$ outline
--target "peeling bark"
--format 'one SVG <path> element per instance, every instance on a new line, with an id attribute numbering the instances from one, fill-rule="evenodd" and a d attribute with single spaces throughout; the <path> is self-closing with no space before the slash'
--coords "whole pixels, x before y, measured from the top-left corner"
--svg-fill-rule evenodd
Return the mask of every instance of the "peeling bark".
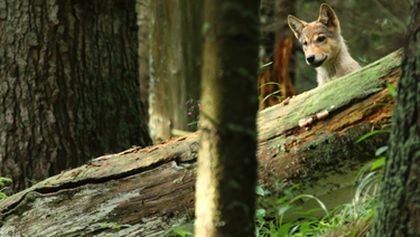
<path id="1" fill-rule="evenodd" d="M 192 216 L 196 162 L 198 147 L 198 134 L 194 134 L 143 149 L 134 148 L 121 153 L 99 157 L 85 165 L 50 178 L 35 185 L 0 202 L 0 236 L 26 235 L 31 236 L 105 236 L 107 232 L 119 236 L 159 236 L 170 226 L 191 220 Z M 353 190 L 353 180 L 361 166 L 373 158 L 374 149 L 386 143 L 386 137 L 377 137 L 360 144 L 354 144 L 359 137 L 375 128 L 389 127 L 393 101 L 386 87 L 386 83 L 396 83 L 399 77 L 401 52 L 396 52 L 370 65 L 359 71 L 292 98 L 288 101 L 260 112 L 258 121 L 259 139 L 258 154 L 260 183 L 269 187 L 282 179 L 291 184 L 300 184 L 303 192 L 318 196 L 330 208 L 338 204 L 351 199 Z M 299 120 L 313 118 L 311 122 L 300 128 Z M 129 224 L 118 229 L 112 229 L 110 223 Z M 323 116 L 315 116 L 321 112 Z"/>

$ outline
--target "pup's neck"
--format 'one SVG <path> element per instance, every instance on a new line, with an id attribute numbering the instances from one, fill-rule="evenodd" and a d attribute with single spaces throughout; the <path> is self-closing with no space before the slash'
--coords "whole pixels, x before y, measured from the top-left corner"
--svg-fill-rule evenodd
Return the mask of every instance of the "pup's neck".
<path id="1" fill-rule="evenodd" d="M 316 68 L 317 72 L 317 79 L 318 85 L 323 84 L 331 80 L 345 75 L 360 68 L 360 66 L 351 56 L 345 43 L 343 38 L 340 36 L 340 46 L 337 53 L 334 57 L 327 61 L 320 67 Z"/>

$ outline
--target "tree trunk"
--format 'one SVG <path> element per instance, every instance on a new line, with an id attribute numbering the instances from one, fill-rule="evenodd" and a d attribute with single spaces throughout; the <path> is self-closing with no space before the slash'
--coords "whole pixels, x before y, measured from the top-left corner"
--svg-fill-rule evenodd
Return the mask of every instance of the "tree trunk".
<path id="1" fill-rule="evenodd" d="M 172 136 L 175 131 L 195 131 L 197 127 L 201 66 L 202 22 L 202 5 L 201 1 L 182 0 L 169 0 L 165 1 L 151 1 L 152 20 L 149 62 L 151 63 L 150 68 L 149 117 L 149 125 L 152 138 L 155 143 L 165 140 Z"/>
<path id="2" fill-rule="evenodd" d="M 259 32 L 259 22 L 258 17 L 259 1 L 227 0 L 205 0 L 205 22 L 209 25 L 204 34 L 205 38 L 202 74 L 202 84 L 200 131 L 200 146 L 198 162 L 198 172 L 196 186 L 196 211 L 195 232 L 197 236 L 214 237 L 255 236 L 255 187 L 257 179 L 256 148 L 256 116 L 258 104 L 256 85 Z"/>
<path id="3" fill-rule="evenodd" d="M 413 5 L 411 21 L 408 31 L 407 43 L 404 52 L 404 58 L 402 66 L 402 75 L 398 85 L 397 98 L 396 97 L 397 104 L 393 116 L 389 156 L 386 165 L 383 182 L 378 216 L 374 228 L 374 232 L 373 236 L 379 236 L 383 237 L 392 236 L 420 236 L 420 185 L 419 187 L 420 173 L 420 88 L 419 84 L 420 72 L 418 68 L 420 60 L 420 52 L 419 43 L 420 31 L 419 27 L 420 17 L 420 1 L 417 0 Z"/>
<path id="4" fill-rule="evenodd" d="M 117 151 L 135 144 L 146 145 L 150 142 L 140 112 L 136 49 L 137 45 L 137 35 L 135 21 L 134 1 L 113 0 L 101 1 L 59 1 L 51 0 L 29 1 L 2 1 L 0 3 L 0 96 L 2 103 L 0 114 L 0 176 L 11 176 L 17 189 L 30 185 L 32 181 L 40 180 L 71 167 L 75 167 L 100 154 Z"/>
<path id="5" fill-rule="evenodd" d="M 139 72 L 140 99 L 143 106 L 143 113 L 145 116 L 145 120 L 148 124 L 149 118 L 148 113 L 149 97 L 150 67 L 149 63 L 150 57 L 149 58 L 150 50 L 150 38 L 151 18 L 151 5 L 150 0 L 136 0 L 137 5 L 136 6 L 137 14 L 138 36 L 139 47 L 138 50 Z"/>
<path id="6" fill-rule="evenodd" d="M 100 157 L 83 166 L 54 176 L 0 202 L 0 236 L 14 236 L 25 235 L 33 237 L 60 236 L 105 236 L 108 232 L 118 236 L 160 236 L 171 226 L 191 221 L 194 202 L 194 187 L 198 147 L 198 133 L 143 149 L 136 148 L 117 154 Z M 386 83 L 396 83 L 399 76 L 400 51 L 368 66 L 360 71 L 311 90 L 259 113 L 258 124 L 258 154 L 260 183 L 269 187 L 280 181 L 300 185 L 303 193 L 312 194 L 318 197 L 330 208 L 352 199 L 354 190 L 354 180 L 360 167 L 373 158 L 376 148 L 386 143 L 386 137 L 375 137 L 359 144 L 354 143 L 359 137 L 375 128 L 389 127 L 393 101 L 386 87 Z"/>
<path id="7" fill-rule="evenodd" d="M 262 55 L 260 55 L 261 64 L 266 65 L 262 68 L 258 79 L 259 83 L 260 109 L 263 109 L 281 102 L 283 100 L 296 94 L 296 92 L 292 84 L 289 69 L 294 67 L 289 64 L 293 63 L 292 51 L 293 41 L 293 37 L 289 29 L 287 22 L 287 15 L 295 12 L 296 3 L 294 1 L 282 0 L 261 0 L 261 14 L 260 19 L 262 26 L 262 39 L 261 43 Z"/>

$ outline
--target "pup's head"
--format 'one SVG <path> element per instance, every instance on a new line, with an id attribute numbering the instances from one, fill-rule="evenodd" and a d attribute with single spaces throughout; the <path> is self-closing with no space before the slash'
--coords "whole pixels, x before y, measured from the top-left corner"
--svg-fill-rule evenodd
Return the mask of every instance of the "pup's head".
<path id="1" fill-rule="evenodd" d="M 335 13 L 331 7 L 324 3 L 320 7 L 319 16 L 317 20 L 309 23 L 299 19 L 297 17 L 290 15 L 288 17 L 288 22 L 289 26 L 298 40 L 302 44 L 307 64 L 314 67 L 318 67 L 329 61 L 330 59 L 334 58 L 339 51 L 341 37 L 340 34 L 340 23 Z"/>

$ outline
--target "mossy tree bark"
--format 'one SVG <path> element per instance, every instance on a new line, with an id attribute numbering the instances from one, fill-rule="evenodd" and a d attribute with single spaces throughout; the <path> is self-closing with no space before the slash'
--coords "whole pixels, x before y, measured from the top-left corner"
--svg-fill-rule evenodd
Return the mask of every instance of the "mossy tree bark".
<path id="1" fill-rule="evenodd" d="M 168 0 L 164 1 L 150 1 L 151 19 L 150 34 L 150 49 L 149 60 L 150 64 L 149 125 L 152 138 L 155 143 L 163 141 L 174 135 L 178 135 L 177 131 L 195 131 L 197 127 L 199 97 L 201 76 L 202 20 L 202 1 L 180 0 Z"/>
<path id="2" fill-rule="evenodd" d="M 11 176 L 14 181 L 14 187 L 20 189 L 27 186 L 34 180 L 40 180 L 69 168 L 78 166 L 88 159 L 107 152 L 113 152 L 135 145 L 145 145 L 149 143 L 148 133 L 140 113 L 139 92 L 137 70 L 137 33 L 135 9 L 135 1 L 114 0 L 70 1 L 42 0 L 38 1 L 20 0 L 8 1 L 0 0 L 0 97 L 2 104 L 0 111 L 0 176 Z"/>
<path id="3" fill-rule="evenodd" d="M 408 31 L 407 43 L 404 52 L 404 59 L 402 65 L 402 75 L 398 85 L 395 110 L 393 114 L 389 156 L 386 164 L 380 199 L 380 205 L 373 236 L 379 236 L 383 237 L 392 236 L 420 236 L 420 188 L 419 184 L 420 178 L 420 86 L 419 84 L 420 72 L 419 66 L 420 62 L 420 46 L 419 48 L 420 30 L 419 26 L 420 18 L 420 1 L 413 1 L 411 21 Z"/>
<path id="4" fill-rule="evenodd" d="M 255 188 L 257 177 L 256 148 L 256 114 L 258 105 L 256 85 L 259 30 L 259 22 L 258 15 L 259 1 L 227 0 L 205 0 L 205 21 L 207 25 L 205 36 L 202 76 L 201 114 L 200 121 L 200 146 L 198 162 L 198 172 L 196 186 L 196 213 L 195 232 L 196 236 L 255 236 L 254 216 L 255 212 Z"/>

